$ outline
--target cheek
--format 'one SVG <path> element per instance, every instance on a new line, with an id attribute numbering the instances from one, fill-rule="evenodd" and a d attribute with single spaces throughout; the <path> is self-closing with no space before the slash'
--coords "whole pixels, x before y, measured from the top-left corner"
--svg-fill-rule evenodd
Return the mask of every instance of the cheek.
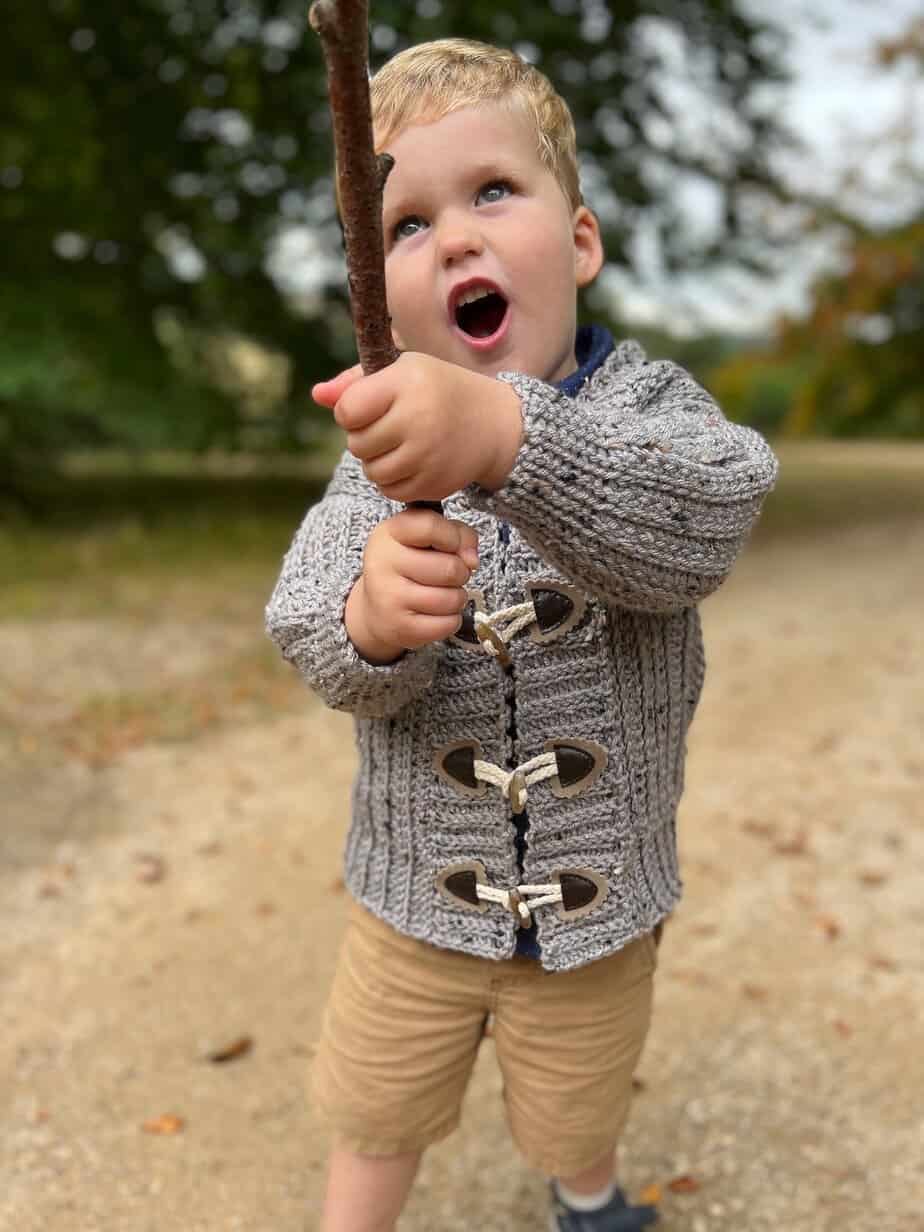
<path id="1" fill-rule="evenodd" d="M 399 326 L 414 316 L 414 306 L 420 304 L 422 296 L 422 289 L 419 284 L 419 279 L 415 279 L 413 271 L 404 266 L 390 269 L 386 263 L 386 296 L 393 323 Z"/>
<path id="2" fill-rule="evenodd" d="M 573 241 L 569 230 L 550 220 L 546 214 L 537 214 L 533 219 L 524 221 L 519 231 L 512 239 L 516 249 L 518 265 L 524 277 L 534 282 L 557 285 L 563 274 L 571 275 L 573 271 Z"/>

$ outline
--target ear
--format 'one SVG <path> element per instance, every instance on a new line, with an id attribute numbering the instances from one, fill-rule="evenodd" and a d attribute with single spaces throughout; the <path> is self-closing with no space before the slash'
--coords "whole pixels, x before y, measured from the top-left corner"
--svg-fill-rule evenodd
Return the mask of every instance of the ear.
<path id="1" fill-rule="evenodd" d="M 604 255 L 598 220 L 591 210 L 581 204 L 573 215 L 573 232 L 575 251 L 575 278 L 577 287 L 586 287 L 597 277 L 604 260 Z"/>

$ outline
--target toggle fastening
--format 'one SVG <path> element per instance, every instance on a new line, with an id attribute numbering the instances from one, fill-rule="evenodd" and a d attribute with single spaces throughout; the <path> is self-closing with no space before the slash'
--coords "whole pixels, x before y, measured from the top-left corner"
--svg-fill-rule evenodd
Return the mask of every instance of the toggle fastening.
<path id="1" fill-rule="evenodd" d="M 520 814 L 527 803 L 529 785 L 545 780 L 555 780 L 550 784 L 553 795 L 562 799 L 580 794 L 594 783 L 607 764 L 607 750 L 594 742 L 573 738 L 546 740 L 544 751 L 509 771 L 482 758 L 482 746 L 477 740 L 463 739 L 438 747 L 434 752 L 433 764 L 437 774 L 463 794 L 478 798 L 485 794 L 486 784 L 497 786 L 508 797 L 513 813 Z"/>
<path id="2" fill-rule="evenodd" d="M 533 921 L 532 913 L 541 906 L 554 905 L 561 920 L 586 915 L 600 904 L 608 893 L 608 884 L 604 877 L 590 869 L 561 869 L 552 874 L 553 880 L 546 884 L 519 884 L 507 890 L 488 884 L 485 866 L 478 861 L 465 861 L 445 868 L 436 877 L 436 884 L 441 893 L 455 905 L 481 912 L 487 911 L 489 904 L 499 905 L 513 915 L 519 928 L 529 928 Z"/>
<path id="3" fill-rule="evenodd" d="M 508 644 L 523 630 L 530 628 L 530 641 L 544 643 L 563 636 L 580 621 L 586 606 L 585 598 L 578 589 L 563 583 L 535 579 L 526 583 L 530 597 L 526 601 L 488 613 L 481 590 L 468 590 L 469 601 L 464 610 L 461 628 L 452 640 L 469 649 L 480 648 L 505 667 L 510 663 Z"/>

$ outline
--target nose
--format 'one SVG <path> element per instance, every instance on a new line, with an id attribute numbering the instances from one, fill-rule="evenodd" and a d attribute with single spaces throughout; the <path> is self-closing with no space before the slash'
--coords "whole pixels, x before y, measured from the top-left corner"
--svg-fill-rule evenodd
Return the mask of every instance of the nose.
<path id="1" fill-rule="evenodd" d="M 438 225 L 438 250 L 441 263 L 446 267 L 458 262 L 469 256 L 481 255 L 484 246 L 481 231 L 476 221 L 467 211 L 455 210 L 443 214 Z"/>

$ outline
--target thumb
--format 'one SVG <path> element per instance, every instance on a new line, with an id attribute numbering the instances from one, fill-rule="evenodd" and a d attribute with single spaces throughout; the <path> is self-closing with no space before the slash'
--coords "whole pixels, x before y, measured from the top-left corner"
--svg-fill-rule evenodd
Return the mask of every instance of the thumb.
<path id="1" fill-rule="evenodd" d="M 311 396 L 316 403 L 329 409 L 333 409 L 344 392 L 354 383 L 363 376 L 362 366 L 358 364 L 338 374 L 330 380 L 319 382 L 312 387 Z"/>

